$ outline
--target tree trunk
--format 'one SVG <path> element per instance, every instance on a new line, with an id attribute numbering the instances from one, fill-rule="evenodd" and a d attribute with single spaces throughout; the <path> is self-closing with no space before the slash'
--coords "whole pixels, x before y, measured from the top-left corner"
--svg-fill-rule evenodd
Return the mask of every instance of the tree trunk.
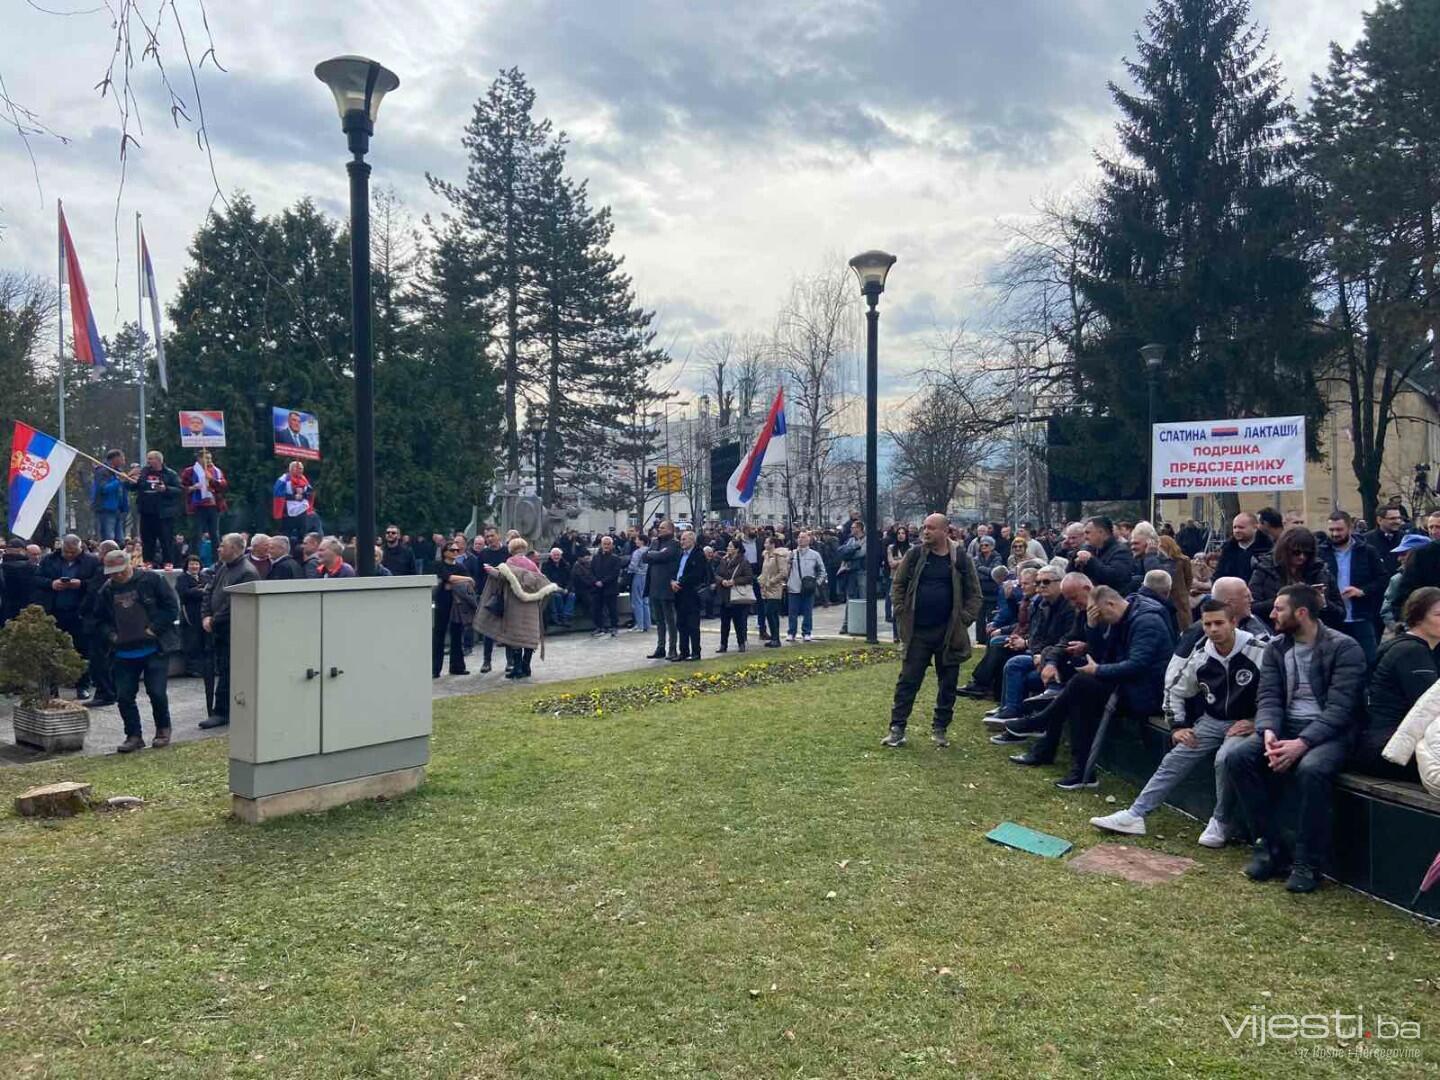
<path id="1" fill-rule="evenodd" d="M 14 806 L 18 814 L 23 817 L 70 817 L 90 809 L 91 785 L 72 782 L 60 782 L 29 789 L 16 797 Z"/>

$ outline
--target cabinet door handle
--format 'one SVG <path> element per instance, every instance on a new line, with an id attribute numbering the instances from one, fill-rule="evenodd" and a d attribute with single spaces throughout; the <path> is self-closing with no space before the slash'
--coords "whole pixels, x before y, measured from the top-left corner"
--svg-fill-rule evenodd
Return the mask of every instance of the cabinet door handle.
<path id="1" fill-rule="evenodd" d="M 317 677 L 322 673 L 318 670 L 313 668 L 307 668 L 305 672 L 305 676 L 307 680 L 311 680 Z"/>
<path id="2" fill-rule="evenodd" d="M 329 670 L 330 677 L 334 678 L 344 674 L 344 670 L 334 666 L 332 666 Z"/>

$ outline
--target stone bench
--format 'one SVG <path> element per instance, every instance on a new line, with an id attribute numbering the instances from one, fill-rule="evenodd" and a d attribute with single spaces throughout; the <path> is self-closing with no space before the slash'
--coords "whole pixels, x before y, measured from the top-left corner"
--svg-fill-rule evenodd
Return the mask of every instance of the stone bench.
<path id="1" fill-rule="evenodd" d="M 1337 881 L 1427 917 L 1440 919 L 1440 889 L 1434 889 L 1413 903 L 1419 883 L 1440 848 L 1440 800 L 1418 784 L 1345 772 L 1336 777 L 1334 813 L 1334 864 L 1329 872 Z M 1141 722 L 1128 718 L 1116 718 L 1099 753 L 1100 767 L 1141 787 L 1171 745 L 1170 729 L 1159 716 Z M 1167 804 L 1205 822 L 1214 808 L 1214 760 L 1194 769 L 1172 793 Z"/>

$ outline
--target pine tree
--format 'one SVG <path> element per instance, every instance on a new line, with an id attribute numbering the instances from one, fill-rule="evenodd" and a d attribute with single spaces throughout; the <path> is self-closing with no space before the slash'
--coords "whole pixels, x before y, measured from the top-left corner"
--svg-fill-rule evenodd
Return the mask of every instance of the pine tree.
<path id="1" fill-rule="evenodd" d="M 524 381 L 523 353 L 534 331 L 523 307 L 522 295 L 534 280 L 537 205 L 543 158 L 551 140 L 551 123 L 533 118 L 535 94 L 518 68 L 503 71 L 476 105 L 461 141 L 470 157 L 465 184 L 460 187 L 427 175 L 432 188 L 450 202 L 460 223 L 472 234 L 467 249 L 480 260 L 479 268 L 498 301 L 496 323 L 503 339 L 502 368 L 505 466 L 508 473 L 519 473 L 520 457 L 517 409 Z"/>
<path id="2" fill-rule="evenodd" d="M 1087 259 L 1077 284 L 1098 319 L 1072 359 L 1082 403 L 1115 419 L 1119 431 L 1146 431 L 1146 381 L 1137 350 L 1148 342 L 1164 343 L 1168 352 L 1159 380 L 1157 420 L 1302 413 L 1317 419 L 1324 411 L 1313 374 L 1329 340 L 1318 328 L 1312 298 L 1315 274 L 1305 249 L 1311 217 L 1297 182 L 1294 142 L 1288 136 L 1296 113 L 1285 95 L 1278 61 L 1265 54 L 1266 34 L 1250 23 L 1249 0 L 1156 0 L 1137 39 L 1138 59 L 1126 65 L 1136 89 L 1110 88 L 1122 116 L 1116 128 L 1124 156 L 1101 160 L 1103 179 L 1092 216 L 1076 223 Z M 1316 424 L 1308 426 L 1313 451 Z"/>
<path id="3" fill-rule="evenodd" d="M 566 466 L 579 487 L 593 481 L 608 463 L 606 442 L 644 382 L 645 353 L 654 335 L 648 330 L 653 314 L 637 309 L 629 277 L 621 272 L 622 261 L 608 250 L 614 231 L 609 209 L 591 210 L 585 183 L 574 183 L 565 176 L 563 136 L 544 154 L 538 196 L 534 285 L 524 299 L 533 316 L 545 427 L 540 491 L 547 500 L 556 500 L 556 468 Z"/>

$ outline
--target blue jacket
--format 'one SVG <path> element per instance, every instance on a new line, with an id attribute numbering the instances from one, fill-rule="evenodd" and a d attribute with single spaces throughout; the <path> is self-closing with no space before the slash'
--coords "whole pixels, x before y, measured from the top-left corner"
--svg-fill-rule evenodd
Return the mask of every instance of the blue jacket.
<path id="1" fill-rule="evenodd" d="M 93 468 L 94 478 L 94 492 L 92 500 L 92 507 L 96 513 L 128 513 L 130 508 L 128 489 L 122 479 L 108 469 L 97 466 Z"/>
<path id="2" fill-rule="evenodd" d="M 1129 598 L 1124 618 L 1110 628 L 1103 662 L 1099 663 L 1095 675 L 1103 682 L 1119 689 L 1121 704 L 1131 716 L 1146 717 L 1159 714 L 1162 708 L 1164 676 L 1176 643 L 1176 637 L 1169 614 L 1157 601 L 1137 593 Z"/>

